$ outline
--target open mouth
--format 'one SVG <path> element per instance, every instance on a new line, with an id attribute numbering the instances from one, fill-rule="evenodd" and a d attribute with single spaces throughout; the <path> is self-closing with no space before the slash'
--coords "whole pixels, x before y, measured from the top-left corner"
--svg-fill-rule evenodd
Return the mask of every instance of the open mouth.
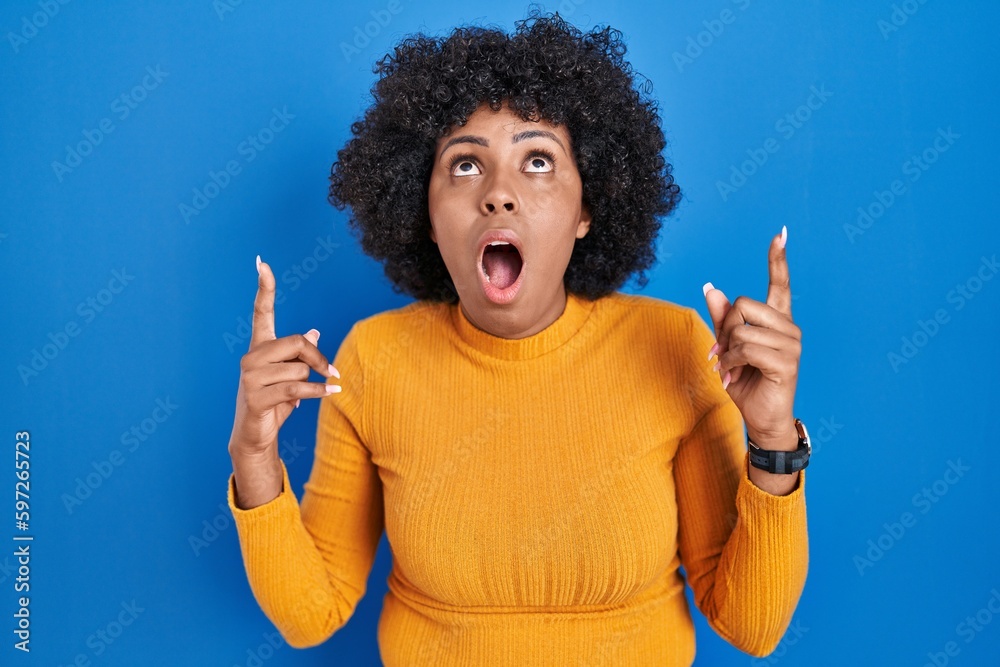
<path id="1" fill-rule="evenodd" d="M 484 296 L 496 305 L 507 305 L 512 303 L 518 295 L 525 276 L 525 263 L 520 240 L 511 230 L 488 230 L 481 241 L 481 254 L 479 260 L 479 276 Z"/>
<path id="2" fill-rule="evenodd" d="M 521 272 L 523 265 L 523 260 L 520 253 L 513 244 L 503 241 L 493 241 L 485 246 L 482 258 L 482 269 L 487 281 L 493 286 L 500 290 L 504 290 L 510 287 L 517 279 Z"/>

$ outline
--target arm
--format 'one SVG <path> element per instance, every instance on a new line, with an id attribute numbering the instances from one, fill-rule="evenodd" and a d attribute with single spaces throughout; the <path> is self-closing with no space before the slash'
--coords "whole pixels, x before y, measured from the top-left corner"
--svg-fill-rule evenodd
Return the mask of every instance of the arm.
<path id="1" fill-rule="evenodd" d="M 341 371 L 343 391 L 320 399 L 314 463 L 300 505 L 292 491 L 286 467 L 279 457 L 271 465 L 281 476 L 280 492 L 271 501 L 243 510 L 237 504 L 236 472 L 230 476 L 227 496 L 236 525 L 248 581 L 261 608 L 291 646 L 301 648 L 321 644 L 348 621 L 364 591 L 384 525 L 381 483 L 361 434 L 364 381 L 355 335 L 353 327 L 342 343 L 333 364 Z"/>
<path id="2" fill-rule="evenodd" d="M 805 471 L 796 472 L 797 484 L 787 495 L 771 494 L 751 481 L 742 415 L 718 380 L 703 352 L 711 346 L 716 337 L 692 308 L 688 378 L 695 424 L 679 445 L 674 464 L 679 517 L 679 551 L 697 605 L 715 631 L 735 647 L 754 656 L 763 657 L 774 650 L 789 625 L 805 583 L 808 567 L 808 544 L 805 497 Z"/>

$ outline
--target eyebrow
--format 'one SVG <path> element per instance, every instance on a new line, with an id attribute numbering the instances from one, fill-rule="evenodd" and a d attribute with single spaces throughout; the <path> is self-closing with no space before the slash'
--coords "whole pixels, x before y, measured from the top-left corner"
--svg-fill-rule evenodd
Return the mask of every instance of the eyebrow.
<path id="1" fill-rule="evenodd" d="M 515 143 L 532 138 L 548 138 L 556 142 L 562 149 L 565 154 L 566 152 L 565 147 L 558 137 L 553 133 L 545 130 L 528 130 L 513 135 L 511 143 Z M 489 141 L 484 137 L 473 135 L 462 135 L 449 139 L 444 146 L 438 156 L 439 161 L 447 149 L 453 145 L 461 143 L 467 143 L 479 145 L 485 147 L 489 147 Z"/>

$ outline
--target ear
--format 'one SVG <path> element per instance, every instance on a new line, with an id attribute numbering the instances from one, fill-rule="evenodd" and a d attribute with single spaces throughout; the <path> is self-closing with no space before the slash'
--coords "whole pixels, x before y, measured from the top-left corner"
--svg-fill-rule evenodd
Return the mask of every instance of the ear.
<path id="1" fill-rule="evenodd" d="M 576 233 L 576 238 L 583 238 L 589 231 L 592 218 L 588 207 L 584 204 L 581 210 L 581 216 Z"/>

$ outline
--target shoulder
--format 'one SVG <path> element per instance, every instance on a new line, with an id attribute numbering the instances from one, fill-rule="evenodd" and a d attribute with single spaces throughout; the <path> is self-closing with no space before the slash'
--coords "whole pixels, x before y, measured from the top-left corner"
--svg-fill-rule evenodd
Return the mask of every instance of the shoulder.
<path id="1" fill-rule="evenodd" d="M 667 300 L 647 295 L 632 294 L 616 291 L 600 299 L 610 306 L 621 309 L 650 309 L 682 316 L 693 308 Z"/>
<path id="2" fill-rule="evenodd" d="M 616 291 L 598 300 L 599 310 L 604 317 L 616 320 L 629 320 L 639 324 L 650 323 L 654 322 L 658 324 L 671 324 L 677 327 L 689 327 L 693 318 L 701 318 L 694 308 L 659 298 L 646 295 L 630 294 Z"/>
<path id="3" fill-rule="evenodd" d="M 421 300 L 417 300 L 403 306 L 375 313 L 359 320 L 357 324 L 380 325 L 403 322 L 439 312 L 446 312 L 450 304 Z"/>
<path id="4" fill-rule="evenodd" d="M 670 365 L 684 365 L 705 355 L 715 338 L 714 331 L 695 308 L 655 297 L 615 292 L 600 299 L 595 306 L 595 311 L 601 323 L 600 328 L 625 341 L 632 350 L 638 351 L 646 347 L 651 354 L 667 358 Z"/>
<path id="5" fill-rule="evenodd" d="M 606 297 L 602 310 L 609 314 L 604 325 L 607 335 L 620 341 L 638 367 L 654 371 L 645 373 L 642 382 L 647 384 L 661 382 L 664 395 L 687 396 L 700 409 L 709 403 L 718 402 L 720 396 L 725 394 L 716 372 L 711 369 L 713 362 L 706 356 L 716 339 L 714 329 L 695 308 L 650 296 L 625 294 L 616 292 Z"/>
<path id="6" fill-rule="evenodd" d="M 422 332 L 436 329 L 447 324 L 450 314 L 450 304 L 420 300 L 412 302 L 403 306 L 373 314 L 356 321 L 348 335 L 368 344 L 382 344 L 412 337 Z"/>
<path id="7" fill-rule="evenodd" d="M 606 345 L 612 341 L 619 341 L 633 354 L 646 354 L 662 359 L 671 366 L 684 364 L 686 359 L 704 342 L 704 334 L 708 333 L 708 327 L 694 308 L 651 296 L 614 292 L 599 299 L 595 304 L 593 314 L 597 322 L 595 328 L 602 333 L 597 334 L 600 345 Z M 705 346 L 706 354 L 711 343 Z M 705 330 L 698 331 L 699 326 Z"/>

